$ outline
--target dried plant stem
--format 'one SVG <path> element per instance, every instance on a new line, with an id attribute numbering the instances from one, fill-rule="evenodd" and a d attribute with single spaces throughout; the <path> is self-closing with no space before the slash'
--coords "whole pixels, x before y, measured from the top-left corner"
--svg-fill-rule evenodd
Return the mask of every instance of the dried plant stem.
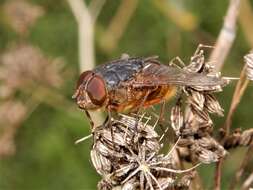
<path id="1" fill-rule="evenodd" d="M 100 45 L 102 49 L 106 52 L 111 52 L 116 48 L 118 43 L 125 31 L 129 22 L 135 11 L 137 7 L 138 3 L 139 0 L 122 0 L 117 11 L 115 15 L 112 19 L 110 23 L 101 40 Z"/>
<path id="2" fill-rule="evenodd" d="M 210 56 L 209 61 L 214 63 L 215 65 L 214 64 L 215 71 L 220 71 L 222 68 L 224 64 L 226 57 L 227 57 L 235 38 L 236 34 L 236 21 L 237 21 L 240 4 L 240 0 L 230 0 L 230 1 L 224 21 L 223 26 L 221 30 L 217 40 L 215 44 L 214 50 L 212 52 Z M 223 162 L 223 158 L 217 163 L 216 167 L 214 183 L 214 189 L 216 190 L 220 190 L 221 180 L 221 171 Z M 227 123 L 227 122 L 231 122 L 231 118 L 236 107 L 235 103 L 232 108 L 232 102 L 231 107 L 229 114 L 230 113 L 226 122 L 228 126 L 232 123 Z"/>
<path id="3" fill-rule="evenodd" d="M 94 24 L 105 2 L 105 0 L 92 0 L 89 7 L 87 7 L 87 6 L 83 0 L 67 0 L 74 15 L 78 25 L 79 45 L 79 58 L 80 72 L 94 68 L 95 64 L 94 42 Z"/>
<path id="4" fill-rule="evenodd" d="M 94 68 L 95 64 L 95 55 L 94 34 L 94 24 L 105 2 L 105 0 L 92 0 L 89 7 L 87 7 L 87 6 L 83 0 L 67 0 L 78 24 L 79 46 L 79 60 L 80 72 L 82 72 Z M 93 114 L 94 121 L 96 121 L 96 125 L 103 122 L 103 117 L 100 113 L 97 113 Z"/>
<path id="5" fill-rule="evenodd" d="M 228 54 L 234 41 L 236 34 L 236 23 L 238 15 L 240 3 L 240 0 L 230 0 L 230 3 L 225 17 L 223 26 L 221 30 L 215 45 L 215 47 L 210 56 L 210 57 L 209 61 L 215 63 L 215 70 L 217 71 L 221 70 L 221 69 Z"/>
<path id="6" fill-rule="evenodd" d="M 253 171 L 250 175 L 245 181 L 242 186 L 242 190 L 246 190 L 250 189 L 250 187 L 253 183 Z"/>
<path id="7" fill-rule="evenodd" d="M 241 72 L 239 81 L 237 83 L 233 96 L 230 108 L 227 116 L 226 121 L 223 127 L 225 131 L 225 138 L 228 134 L 229 135 L 232 122 L 232 118 L 235 111 L 248 85 L 249 81 L 246 77 L 246 65 L 245 65 Z"/>
<path id="8" fill-rule="evenodd" d="M 235 111 L 246 89 L 249 81 L 246 77 L 246 67 L 245 65 L 241 72 L 239 81 L 237 83 L 233 96 L 230 108 L 224 125 L 223 127 L 225 132 L 225 136 L 224 137 L 221 141 L 223 144 L 226 138 L 229 134 L 230 133 L 230 129 L 232 122 L 232 118 Z M 221 178 L 221 171 L 223 160 L 222 158 L 217 164 L 216 168 L 215 177 L 215 190 L 220 190 Z"/>
<path id="9" fill-rule="evenodd" d="M 216 165 L 215 176 L 215 182 L 214 186 L 215 184 L 214 190 L 220 190 L 221 182 L 221 177 L 222 173 L 221 173 L 223 162 L 223 158 L 219 160 L 219 163 L 218 161 Z"/>
<path id="10" fill-rule="evenodd" d="M 152 2 L 160 12 L 173 22 L 180 28 L 187 31 L 191 31 L 197 28 L 198 24 L 197 19 L 192 13 L 185 10 L 180 9 L 180 10 L 171 3 L 169 2 L 171 1 L 162 0 L 158 0 L 156 1 L 152 1 Z"/>
<path id="11" fill-rule="evenodd" d="M 94 24 L 101 11 L 106 1 L 107 0 L 92 0 L 89 5 L 89 11 L 91 15 L 91 17 L 93 21 Z"/>
<path id="12" fill-rule="evenodd" d="M 94 43 L 94 24 L 90 13 L 88 8 L 84 2 L 83 0 L 67 0 L 74 15 L 78 24 L 79 44 L 79 56 L 80 72 L 91 69 L 95 66 Z"/>
<path id="13" fill-rule="evenodd" d="M 250 146 L 249 146 L 247 151 L 240 165 L 240 166 L 235 174 L 235 177 L 234 175 L 233 179 L 230 184 L 230 188 L 228 189 L 232 190 L 235 189 L 236 184 L 238 183 L 241 178 L 242 175 L 248 163 L 251 159 L 252 157 L 253 145 L 252 142 Z"/>

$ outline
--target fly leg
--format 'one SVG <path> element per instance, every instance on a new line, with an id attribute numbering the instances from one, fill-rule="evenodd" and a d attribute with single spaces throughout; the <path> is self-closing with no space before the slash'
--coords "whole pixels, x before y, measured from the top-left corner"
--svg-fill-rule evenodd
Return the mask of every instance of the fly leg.
<path id="1" fill-rule="evenodd" d="M 158 123 L 163 133 L 166 133 L 166 129 L 164 129 L 163 123 L 165 119 L 164 120 L 165 107 L 166 105 L 164 99 L 161 104 L 161 106 L 159 115 L 158 119 Z"/>
<path id="2" fill-rule="evenodd" d="M 92 129 L 94 128 L 94 122 L 92 120 L 90 113 L 86 110 L 85 109 L 85 113 L 87 117 Z"/>
<path id="3" fill-rule="evenodd" d="M 135 123 L 135 127 L 134 127 L 137 132 L 138 130 L 138 124 L 139 122 L 138 117 L 140 113 L 141 109 L 146 101 L 148 96 L 150 92 L 151 91 L 147 91 L 143 99 L 139 105 L 138 106 L 136 110 L 136 118 L 134 119 L 136 119 Z"/>
<path id="4" fill-rule="evenodd" d="M 110 106 L 108 106 L 107 109 L 107 115 L 106 119 L 104 123 L 104 125 L 109 127 L 111 134 L 111 138 L 113 145 L 114 150 L 116 150 L 115 144 L 114 141 L 114 134 L 112 124 L 112 115 Z"/>
<path id="5" fill-rule="evenodd" d="M 181 68 L 185 67 L 185 65 L 183 61 L 182 61 L 180 57 L 176 56 L 178 57 L 174 57 L 169 63 L 169 66 L 174 66 L 180 69 L 183 69 Z"/>
<path id="6" fill-rule="evenodd" d="M 204 51 L 203 48 L 210 48 L 211 49 L 215 47 L 213 46 L 201 44 L 200 43 L 195 51 L 194 55 L 193 56 L 193 57 L 200 54 L 203 54 Z"/>

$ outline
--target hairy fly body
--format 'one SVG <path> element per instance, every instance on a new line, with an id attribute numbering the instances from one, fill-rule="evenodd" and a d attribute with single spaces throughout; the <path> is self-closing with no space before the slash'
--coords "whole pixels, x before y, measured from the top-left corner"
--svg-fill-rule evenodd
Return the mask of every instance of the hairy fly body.
<path id="1" fill-rule="evenodd" d="M 122 112 L 127 111 L 131 112 L 141 107 L 146 107 L 163 102 L 171 98 L 175 93 L 178 86 L 195 88 L 203 91 L 212 89 L 215 90 L 217 86 L 219 87 L 227 84 L 228 80 L 215 75 L 210 76 L 202 72 L 191 72 L 190 69 L 180 68 L 170 65 L 164 65 L 159 62 L 156 57 L 140 58 L 134 58 L 129 57 L 125 58 L 119 59 L 99 66 L 93 70 L 83 72 L 78 81 L 75 93 L 73 96 L 80 108 L 86 110 L 96 110 L 104 107 L 107 111 Z"/>

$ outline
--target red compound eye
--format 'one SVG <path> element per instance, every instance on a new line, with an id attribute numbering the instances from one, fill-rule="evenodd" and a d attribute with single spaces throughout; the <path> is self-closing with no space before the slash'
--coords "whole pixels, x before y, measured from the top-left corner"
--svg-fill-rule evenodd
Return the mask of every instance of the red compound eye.
<path id="1" fill-rule="evenodd" d="M 94 75 L 89 81 L 87 85 L 87 89 L 86 90 L 90 99 L 91 99 L 92 103 L 101 107 L 106 99 L 107 93 L 106 94 L 106 89 L 104 81 L 100 76 L 96 75 Z"/>
<path id="2" fill-rule="evenodd" d="M 92 76 L 93 72 L 91 71 L 86 71 L 82 73 L 79 78 L 77 84 L 76 88 L 78 89 L 80 85 L 85 84 L 87 81 L 87 79 L 88 81 L 91 76 Z"/>

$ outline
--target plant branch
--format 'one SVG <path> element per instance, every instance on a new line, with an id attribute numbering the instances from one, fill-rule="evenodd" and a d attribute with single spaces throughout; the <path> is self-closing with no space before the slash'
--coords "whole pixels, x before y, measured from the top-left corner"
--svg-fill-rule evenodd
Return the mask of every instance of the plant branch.
<path id="1" fill-rule="evenodd" d="M 76 19 L 78 25 L 79 45 L 79 60 L 80 72 L 91 69 L 95 66 L 94 43 L 94 24 L 90 13 L 88 8 L 85 4 L 83 0 L 67 0 L 74 15 Z"/>
<path id="2" fill-rule="evenodd" d="M 95 57 L 94 32 L 94 28 L 95 22 L 105 2 L 105 0 L 92 0 L 89 7 L 87 7 L 87 6 L 83 0 L 67 0 L 70 6 L 72 12 L 76 19 L 78 26 L 78 31 L 79 41 L 78 39 L 79 47 L 79 62 L 80 72 L 87 71 L 85 70 L 90 70 L 95 67 Z M 93 118 L 96 123 L 102 123 L 103 119 L 102 115 L 98 113 L 94 113 L 96 114 L 93 114 Z"/>
<path id="3" fill-rule="evenodd" d="M 240 4 L 240 0 L 230 0 L 229 6 L 226 14 L 222 29 L 221 30 L 217 40 L 215 44 L 215 47 L 210 56 L 210 57 L 209 61 L 215 63 L 215 70 L 217 71 L 221 70 L 224 64 L 224 62 L 230 50 L 235 38 L 236 34 L 236 21 L 237 21 Z"/>
<path id="4" fill-rule="evenodd" d="M 241 72 L 239 81 L 237 83 L 233 96 L 230 108 L 224 125 L 223 127 L 225 131 L 225 138 L 229 135 L 232 122 L 232 118 L 237 107 L 240 102 L 241 99 L 248 85 L 249 80 L 246 77 L 246 63 L 245 65 Z"/>
<path id="5" fill-rule="evenodd" d="M 253 183 L 253 171 L 250 175 L 245 181 L 242 186 L 242 190 L 246 190 L 250 189 L 250 187 Z"/>
<path id="6" fill-rule="evenodd" d="M 115 15 L 112 19 L 107 29 L 101 39 L 100 44 L 101 48 L 106 52 L 111 52 L 116 48 L 118 43 L 125 31 L 129 22 L 133 15 L 137 7 L 139 0 L 122 0 L 117 11 Z"/>
<path id="7" fill-rule="evenodd" d="M 240 5 L 240 0 L 230 0 L 230 1 L 224 21 L 223 26 L 221 30 L 217 40 L 215 44 L 214 50 L 212 52 L 210 56 L 209 61 L 215 63 L 215 71 L 220 71 L 222 68 L 234 41 L 236 34 L 236 23 L 238 16 L 238 12 Z M 222 172 L 221 172 L 223 161 L 224 163 L 223 159 L 219 160 L 219 161 L 216 166 L 214 188 L 216 190 L 220 190 L 221 182 L 221 178 Z M 227 120 L 225 126 L 230 126 L 231 124 L 231 119 L 235 109 L 237 106 L 239 102 L 236 104 L 232 102 L 231 106 Z M 226 136 L 228 131 L 230 127 L 226 127 L 225 138 Z M 240 97 L 239 100 L 240 102 Z"/>
<path id="8" fill-rule="evenodd" d="M 101 11 L 106 1 L 107 0 L 92 0 L 89 5 L 89 11 L 91 15 L 93 22 L 94 24 Z"/>
<path id="9" fill-rule="evenodd" d="M 192 31 L 197 28 L 198 24 L 198 21 L 195 15 L 188 11 L 183 9 L 179 9 L 169 1 L 163 0 L 154 0 L 152 2 L 159 11 L 181 29 L 184 30 L 188 31 Z"/>
<path id="10" fill-rule="evenodd" d="M 224 162 L 223 158 L 219 160 L 220 161 L 216 163 L 215 178 L 215 182 L 214 186 L 215 184 L 214 190 L 220 190 L 221 183 L 221 179 L 222 171 L 221 173 L 223 162 Z"/>

